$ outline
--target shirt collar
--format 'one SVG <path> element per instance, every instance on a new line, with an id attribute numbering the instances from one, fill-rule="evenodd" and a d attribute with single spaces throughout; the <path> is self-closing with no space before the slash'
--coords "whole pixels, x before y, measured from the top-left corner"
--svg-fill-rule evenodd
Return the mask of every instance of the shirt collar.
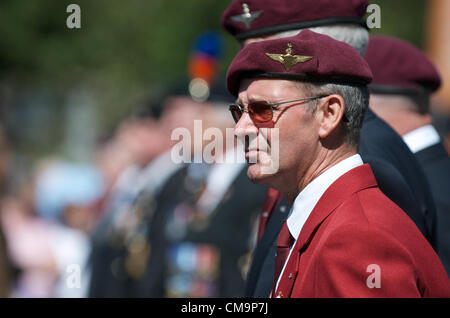
<path id="1" fill-rule="evenodd" d="M 339 162 L 325 171 L 306 186 L 298 195 L 295 200 L 287 219 L 287 225 L 292 236 L 297 239 L 303 226 L 308 218 L 313 209 L 326 190 L 341 176 L 347 172 L 363 164 L 363 162 L 359 154 L 356 154 Z"/>
<path id="2" fill-rule="evenodd" d="M 408 146 L 412 153 L 416 153 L 420 151 L 436 144 L 440 142 L 440 138 L 438 133 L 435 128 L 431 125 L 428 125 L 421 127 L 410 132 L 404 135 L 403 138 L 404 141 Z"/>

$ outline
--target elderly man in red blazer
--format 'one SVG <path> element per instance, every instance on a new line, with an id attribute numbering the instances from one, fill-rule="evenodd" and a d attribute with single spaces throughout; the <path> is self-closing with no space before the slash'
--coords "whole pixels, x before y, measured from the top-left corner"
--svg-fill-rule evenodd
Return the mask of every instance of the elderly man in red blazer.
<path id="1" fill-rule="evenodd" d="M 379 190 L 370 166 L 363 163 L 357 152 L 360 131 L 369 96 L 367 86 L 373 78 L 369 67 L 356 50 L 327 36 L 304 30 L 296 36 L 253 43 L 249 44 L 238 53 L 228 70 L 227 83 L 230 91 L 238 101 L 229 108 L 236 122 L 235 135 L 245 141 L 248 168 L 247 175 L 252 181 L 270 186 L 282 192 L 292 208 L 279 236 L 272 297 L 450 297 L 450 282 L 435 252 L 408 216 Z"/>

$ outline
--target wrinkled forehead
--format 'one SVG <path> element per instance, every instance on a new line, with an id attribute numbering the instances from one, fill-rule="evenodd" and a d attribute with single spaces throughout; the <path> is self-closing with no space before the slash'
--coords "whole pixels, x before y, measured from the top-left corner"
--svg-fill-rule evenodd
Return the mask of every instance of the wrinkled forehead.
<path id="1" fill-rule="evenodd" d="M 302 97 L 303 93 L 301 87 L 297 81 L 294 81 L 282 79 L 251 78 L 243 78 L 240 83 L 240 88 L 238 98 L 239 101 L 244 101 L 251 100 L 258 101 L 256 100 L 279 101 L 291 97 Z"/>

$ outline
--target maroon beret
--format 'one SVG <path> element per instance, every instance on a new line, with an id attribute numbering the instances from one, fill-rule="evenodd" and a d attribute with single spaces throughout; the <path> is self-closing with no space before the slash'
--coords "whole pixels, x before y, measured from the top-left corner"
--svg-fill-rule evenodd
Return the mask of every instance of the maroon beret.
<path id="1" fill-rule="evenodd" d="M 354 48 L 343 42 L 338 41 L 328 36 L 316 33 L 309 30 L 303 30 L 296 36 L 251 43 L 242 49 L 233 60 L 227 72 L 227 83 L 228 89 L 232 95 L 237 96 L 239 91 L 240 81 L 244 78 L 272 78 L 297 80 L 313 82 L 352 84 L 358 84 L 367 85 L 373 78 L 369 67 L 366 62 Z"/>
<path id="2" fill-rule="evenodd" d="M 427 56 L 421 51 L 407 42 L 396 38 L 385 36 L 371 36 L 369 42 L 366 52 L 365 58 L 369 65 L 373 73 L 373 81 L 370 86 L 371 92 L 382 93 L 419 93 L 425 90 L 431 92 L 437 91 L 441 84 L 441 79 L 437 70 Z"/>
<path id="3" fill-rule="evenodd" d="M 244 40 L 248 38 L 257 37 L 289 30 L 308 28 L 317 26 L 341 23 L 355 23 L 365 26 L 363 18 L 365 15 L 369 0 L 263 0 L 233 0 L 222 16 L 222 24 L 225 29 L 238 40 Z"/>

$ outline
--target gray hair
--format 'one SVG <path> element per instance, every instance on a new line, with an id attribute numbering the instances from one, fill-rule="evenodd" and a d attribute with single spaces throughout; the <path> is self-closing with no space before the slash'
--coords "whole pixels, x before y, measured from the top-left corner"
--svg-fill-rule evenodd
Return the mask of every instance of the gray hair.
<path id="1" fill-rule="evenodd" d="M 367 86 L 336 84 L 327 83 L 323 84 L 299 82 L 303 91 L 308 93 L 308 96 L 328 95 L 335 94 L 340 95 L 344 100 L 345 107 L 344 114 L 344 129 L 346 136 L 346 140 L 350 146 L 359 146 L 360 133 L 364 117 L 369 105 L 369 91 Z M 369 33 L 367 29 L 361 26 L 352 24 L 335 24 L 331 25 L 314 27 L 308 29 L 314 32 L 329 36 L 339 41 L 347 43 L 358 51 L 364 57 L 369 38 Z M 298 29 L 278 33 L 273 36 L 276 38 L 282 38 L 296 35 L 304 29 Z M 310 103 L 312 113 L 316 110 L 319 101 L 317 100 Z"/>
<path id="2" fill-rule="evenodd" d="M 360 133 L 362 126 L 364 117 L 369 105 L 369 97 L 370 95 L 367 86 L 363 85 L 333 84 L 327 83 L 322 84 L 318 83 L 297 82 L 299 88 L 309 96 L 329 95 L 334 94 L 340 95 L 344 101 L 344 113 L 343 122 L 346 139 L 349 145 L 358 147 L 359 143 Z M 315 112 L 320 100 L 315 100 L 309 103 L 311 112 Z"/>
<path id="3" fill-rule="evenodd" d="M 361 26 L 353 24 L 336 24 L 334 25 L 321 26 L 309 28 L 307 28 L 311 31 L 329 36 L 336 40 L 344 42 L 348 44 L 354 48 L 359 52 L 361 56 L 364 56 L 365 52 L 369 39 L 369 33 L 367 29 Z M 296 30 L 291 30 L 278 33 L 273 36 L 276 38 L 282 38 L 296 35 L 304 29 L 298 29 Z"/>

